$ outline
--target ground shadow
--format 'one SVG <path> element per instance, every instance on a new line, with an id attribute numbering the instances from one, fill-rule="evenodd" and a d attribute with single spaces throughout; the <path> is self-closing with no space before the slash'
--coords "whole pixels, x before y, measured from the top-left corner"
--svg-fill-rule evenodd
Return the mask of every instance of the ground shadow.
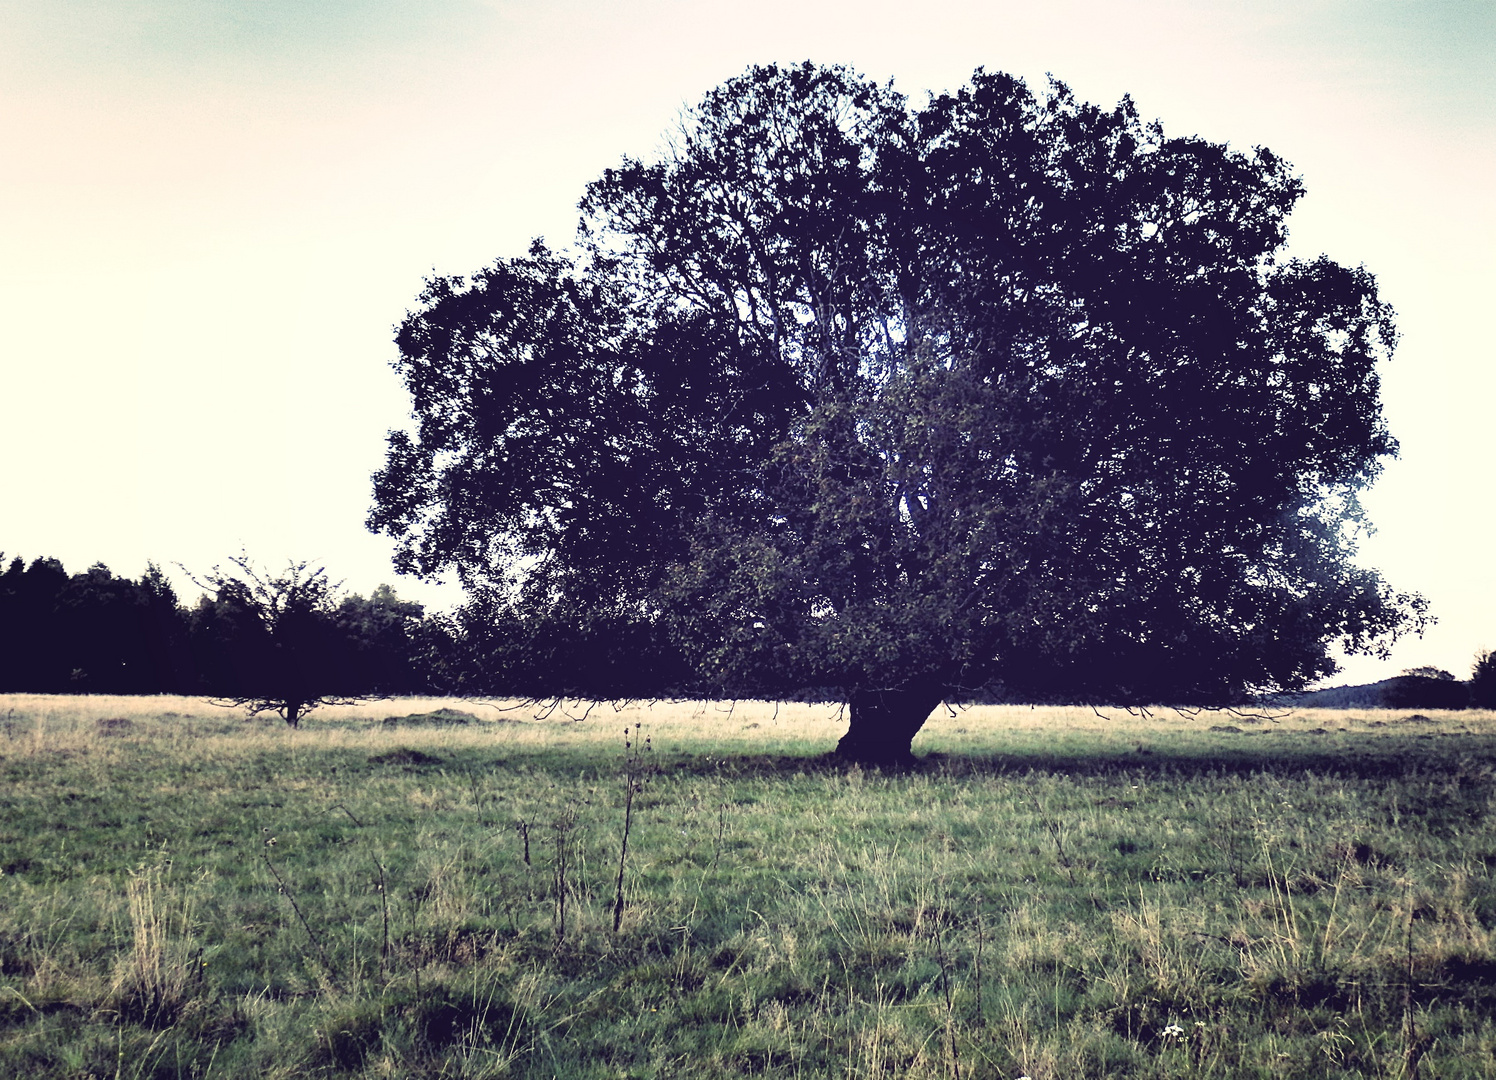
<path id="1" fill-rule="evenodd" d="M 1150 747 L 1064 751 L 1002 748 L 987 752 L 926 751 L 905 767 L 870 767 L 849 762 L 832 754 L 658 752 L 655 766 L 661 774 L 736 779 L 786 779 L 801 775 L 841 775 L 858 769 L 866 775 L 937 775 L 950 778 L 1046 774 L 1066 776 L 1189 779 L 1226 776 L 1329 777 L 1393 780 L 1442 777 L 1465 784 L 1496 784 L 1496 736 L 1470 733 L 1404 734 L 1339 733 L 1329 738 L 1309 732 L 1277 732 L 1255 737 L 1227 736 L 1206 746 Z M 537 772 L 575 776 L 580 762 L 553 746 L 533 755 L 511 753 L 486 760 L 481 752 L 466 762 L 471 767 L 522 766 Z M 595 769 L 599 763 L 596 753 L 588 752 L 585 763 Z"/>

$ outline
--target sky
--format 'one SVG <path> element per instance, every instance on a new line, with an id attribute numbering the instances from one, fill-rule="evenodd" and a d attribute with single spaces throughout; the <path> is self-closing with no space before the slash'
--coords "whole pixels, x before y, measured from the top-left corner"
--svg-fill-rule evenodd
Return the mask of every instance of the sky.
<path id="1" fill-rule="evenodd" d="M 1439 623 L 1424 636 L 1400 641 L 1388 661 L 1351 657 L 1336 682 L 1368 681 L 1429 663 L 1467 677 L 1476 648 L 1496 646 L 1496 517 L 1488 424 L 1496 399 L 1496 349 L 1484 325 L 1496 284 L 1496 4 L 1480 0 L 1181 0 L 930 3 L 762 0 L 754 5 L 618 0 L 0 0 L 0 550 L 10 557 L 57 556 L 74 573 L 97 561 L 135 577 L 153 560 L 174 575 L 185 600 L 197 596 L 190 578 L 243 551 L 268 568 L 308 559 L 357 592 L 384 582 L 436 609 L 461 602 L 455 587 L 394 576 L 390 541 L 363 528 L 387 432 L 409 420 L 391 335 L 431 275 L 461 274 L 524 251 L 533 237 L 569 243 L 583 186 L 624 155 L 653 156 L 684 108 L 754 62 L 843 62 L 912 96 L 958 88 L 978 66 L 1019 74 L 1037 88 L 1052 73 L 1084 99 L 1109 105 L 1127 94 L 1168 132 L 1269 149 L 1291 161 L 1309 191 L 1290 221 L 1290 253 L 1368 267 L 1399 314 L 1400 348 L 1382 373 L 1385 414 L 1402 450 L 1363 500 L 1377 529 L 1360 551 L 1396 588 L 1425 594 Z"/>

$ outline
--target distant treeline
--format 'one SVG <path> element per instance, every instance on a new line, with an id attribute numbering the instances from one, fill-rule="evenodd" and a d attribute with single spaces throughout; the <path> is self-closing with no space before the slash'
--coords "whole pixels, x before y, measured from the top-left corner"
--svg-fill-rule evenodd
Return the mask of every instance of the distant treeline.
<path id="1" fill-rule="evenodd" d="M 1477 655 L 1471 679 L 1467 681 L 1458 680 L 1451 673 L 1428 668 L 1412 669 L 1396 677 L 1373 683 L 1338 687 L 1277 697 L 1274 703 L 1289 707 L 1431 709 L 1496 708 L 1496 657 L 1484 651 Z"/>
<path id="2" fill-rule="evenodd" d="M 330 693 L 351 696 L 429 692 L 434 689 L 421 661 L 427 623 L 421 605 L 404 601 L 385 585 L 368 597 L 349 595 L 306 614 L 295 641 L 277 640 L 245 590 L 231 585 L 184 607 L 167 577 L 153 564 L 138 580 L 116 575 L 101 563 L 70 576 L 57 558 L 37 558 L 28 565 L 14 557 L 0 577 L 0 692 L 170 693 L 236 696 L 252 692 L 266 666 L 293 658 L 296 665 L 316 668 L 316 679 Z"/>
<path id="3" fill-rule="evenodd" d="M 387 584 L 367 596 L 338 593 L 321 571 L 295 567 L 280 577 L 258 574 L 246 559 L 234 560 L 235 572 L 207 574 L 204 596 L 185 606 L 160 568 L 150 564 L 138 580 L 116 575 L 101 563 L 70 576 L 55 558 L 12 559 L 0 575 L 0 692 L 179 694 L 276 701 L 412 694 L 634 699 L 702 694 L 681 652 L 657 628 L 642 622 L 599 620 L 522 621 L 511 611 L 480 596 L 455 613 L 427 615 L 421 604 L 401 599 Z M 1274 703 L 1294 707 L 1367 708 L 1496 708 L 1496 655 L 1481 652 L 1468 682 L 1436 669 L 1420 668 L 1378 683 L 1279 696 Z M 784 698 L 835 700 L 837 691 L 785 687 Z M 998 686 L 974 692 L 971 700 L 1012 703 Z"/>
<path id="4" fill-rule="evenodd" d="M 409 694 L 622 698 L 678 696 L 691 692 L 690 676 L 682 658 L 656 630 L 635 624 L 553 622 L 526 625 L 500 608 L 474 601 L 455 614 L 426 614 L 421 604 L 402 599 L 386 584 L 366 596 L 340 594 L 321 571 L 295 567 L 278 576 L 258 572 L 246 559 L 205 576 L 203 596 L 185 605 L 159 567 L 150 564 L 138 580 L 115 574 L 101 562 L 71 576 L 57 558 L 13 559 L 0 574 L 0 692 L 180 694 L 278 701 Z"/>

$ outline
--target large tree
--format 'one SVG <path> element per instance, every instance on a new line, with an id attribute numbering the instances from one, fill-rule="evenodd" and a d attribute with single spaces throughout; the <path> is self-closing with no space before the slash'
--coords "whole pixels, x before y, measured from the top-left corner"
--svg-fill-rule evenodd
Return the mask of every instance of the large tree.
<path id="1" fill-rule="evenodd" d="M 398 538 L 400 568 L 430 575 L 449 569 L 529 625 L 630 623 L 667 635 L 687 660 L 695 692 L 777 696 L 806 686 L 837 688 L 851 707 L 843 755 L 896 762 L 939 701 L 996 684 L 1024 698 L 1211 706 L 1302 686 L 1335 670 L 1331 647 L 1373 651 L 1422 621 L 1422 605 L 1353 561 L 1362 516 L 1357 496 L 1396 448 L 1379 412 L 1377 365 L 1394 347 L 1393 316 L 1366 270 L 1282 257 L 1286 217 L 1304 189 L 1287 164 L 1264 148 L 1247 153 L 1143 123 L 1129 100 L 1110 110 L 1079 102 L 1059 83 L 1038 97 L 1014 77 L 977 71 L 968 87 L 918 105 L 841 67 L 755 67 L 705 96 L 656 162 L 626 160 L 586 189 L 578 248 L 563 254 L 541 245 L 471 276 L 433 279 L 398 332 L 399 366 L 414 402 L 415 430 L 392 433 L 369 525 Z"/>

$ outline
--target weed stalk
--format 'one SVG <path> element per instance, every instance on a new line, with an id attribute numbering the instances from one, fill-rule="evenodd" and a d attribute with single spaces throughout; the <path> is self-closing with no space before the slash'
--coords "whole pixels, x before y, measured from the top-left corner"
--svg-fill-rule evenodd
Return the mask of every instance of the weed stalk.
<path id="1" fill-rule="evenodd" d="M 1402 1080 L 1417 1080 L 1418 1073 L 1424 1047 L 1417 1037 L 1412 996 L 1414 960 L 1413 939 L 1414 905 L 1411 895 L 1411 879 L 1405 879 L 1404 884 L 1404 904 L 1407 909 L 1405 935 L 1405 958 L 1402 1000 L 1402 1027 L 1403 1057 Z"/>
<path id="2" fill-rule="evenodd" d="M 1063 841 L 1057 822 L 1053 820 L 1035 795 L 1031 793 L 1030 797 L 1038 814 L 1050 833 L 1056 845 L 1059 862 L 1065 870 L 1070 883 L 1073 888 L 1076 884 L 1075 877 L 1070 859 L 1065 850 Z"/>
<path id="3" fill-rule="evenodd" d="M 470 769 L 468 774 L 474 800 L 478 824 L 480 828 L 486 828 L 481 795 L 477 775 Z"/>
<path id="4" fill-rule="evenodd" d="M 388 895 L 385 865 L 380 860 L 377 864 L 379 875 L 379 893 L 381 902 L 382 924 L 382 936 L 380 966 L 380 975 L 382 983 L 386 977 L 388 956 L 390 951 L 389 912 Z"/>
<path id="5" fill-rule="evenodd" d="M 530 845 L 529 823 L 521 818 L 515 825 L 516 831 L 520 838 L 522 846 L 522 856 L 524 864 L 529 869 L 532 865 Z"/>
<path id="6" fill-rule="evenodd" d="M 635 795 L 639 789 L 641 760 L 637 740 L 642 726 L 636 724 L 632 741 L 628 729 L 624 728 L 625 766 L 624 774 L 625 798 L 625 810 L 613 909 L 613 933 L 617 934 L 620 930 L 624 908 L 624 882 L 632 819 L 632 808 Z"/>
<path id="7" fill-rule="evenodd" d="M 941 984 L 945 1005 L 945 1026 L 954 1080 L 961 1080 L 961 1068 L 956 1036 L 954 997 L 951 985 L 949 968 L 943 945 L 943 930 L 938 921 L 933 930 L 941 979 Z"/>
<path id="8" fill-rule="evenodd" d="M 725 835 L 727 804 L 724 800 L 719 805 L 719 822 L 712 863 L 712 870 L 716 869 L 722 852 Z"/>
<path id="9" fill-rule="evenodd" d="M 334 969 L 322 943 L 310 925 L 298 903 L 295 896 L 274 865 L 266 851 L 262 851 L 262 858 L 278 885 L 280 893 L 286 897 L 313 945 L 316 948 L 328 977 L 336 984 L 336 977 Z"/>
<path id="10" fill-rule="evenodd" d="M 975 957 L 975 1021 L 979 1028 L 984 1024 L 983 983 L 984 921 L 979 912 L 977 919 L 977 941 Z"/>
<path id="11" fill-rule="evenodd" d="M 569 859 L 569 836 L 576 823 L 575 810 L 568 810 L 555 820 L 552 825 L 555 843 L 555 852 L 553 866 L 554 903 L 555 917 L 555 939 L 558 946 L 564 941 L 566 933 L 566 917 Z"/>

